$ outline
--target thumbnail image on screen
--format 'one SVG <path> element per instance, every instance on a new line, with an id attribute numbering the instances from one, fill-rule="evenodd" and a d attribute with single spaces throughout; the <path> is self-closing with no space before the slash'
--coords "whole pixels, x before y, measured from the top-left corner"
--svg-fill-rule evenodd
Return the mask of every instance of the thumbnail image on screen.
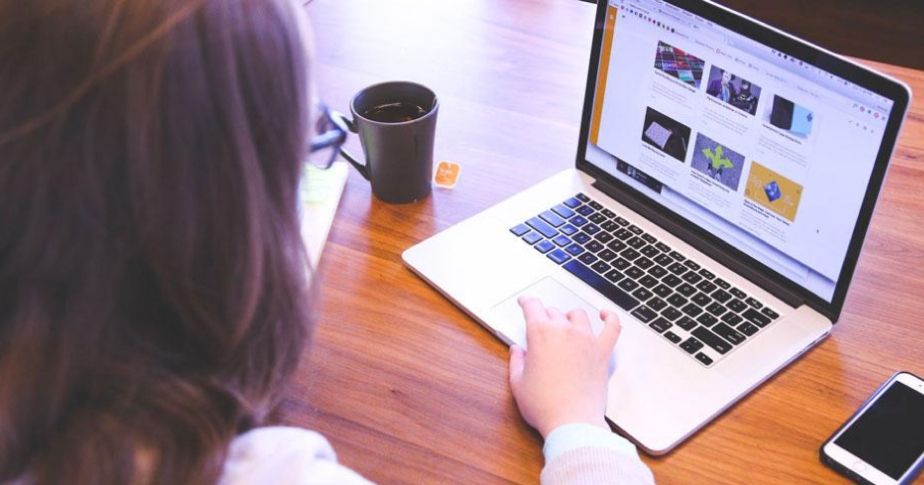
<path id="1" fill-rule="evenodd" d="M 771 210 L 791 222 L 795 220 L 803 190 L 801 185 L 754 161 L 752 161 L 745 191 L 745 197 Z"/>
<path id="2" fill-rule="evenodd" d="M 692 158 L 692 167 L 732 190 L 737 191 L 745 160 L 744 156 L 700 133 L 697 137 Z"/>
<path id="3" fill-rule="evenodd" d="M 774 95 L 772 104 L 769 107 L 766 114 L 766 120 L 771 124 L 776 127 L 786 131 L 801 138 L 807 138 L 811 133 L 814 119 L 814 115 L 812 111 L 797 104 L 778 95 Z"/>
<path id="4" fill-rule="evenodd" d="M 655 58 L 655 68 L 678 79 L 691 86 L 698 89 L 702 80 L 704 65 L 704 61 L 677 48 L 663 42 L 659 41 Z"/>
<path id="5" fill-rule="evenodd" d="M 690 128 L 649 107 L 647 111 L 643 126 L 642 140 L 648 144 L 675 158 L 681 162 L 685 160 L 686 153 L 689 142 L 691 132 Z"/>
<path id="6" fill-rule="evenodd" d="M 713 65 L 711 69 L 706 91 L 710 95 L 726 103 L 752 115 L 756 113 L 758 103 L 761 91 L 760 87 L 730 72 Z"/>

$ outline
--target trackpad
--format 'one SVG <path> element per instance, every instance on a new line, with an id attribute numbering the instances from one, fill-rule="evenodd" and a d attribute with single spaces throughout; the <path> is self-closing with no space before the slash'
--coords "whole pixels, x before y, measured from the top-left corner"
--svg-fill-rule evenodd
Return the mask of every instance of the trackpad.
<path id="1" fill-rule="evenodd" d="M 505 336 L 507 341 L 526 347 L 525 322 L 520 306 L 517 301 L 518 297 L 522 295 L 538 298 L 544 306 L 555 308 L 564 313 L 573 310 L 582 309 L 587 313 L 595 334 L 598 334 L 602 327 L 599 317 L 599 310 L 551 277 L 546 277 L 497 304 L 492 310 L 496 317 L 496 322 L 502 322 L 494 329 Z"/>

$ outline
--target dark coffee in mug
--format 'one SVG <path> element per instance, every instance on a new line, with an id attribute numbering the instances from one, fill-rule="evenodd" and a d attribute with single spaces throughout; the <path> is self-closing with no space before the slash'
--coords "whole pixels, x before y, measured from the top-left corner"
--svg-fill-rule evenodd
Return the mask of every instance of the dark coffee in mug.
<path id="1" fill-rule="evenodd" d="M 428 112 L 424 108 L 416 104 L 409 102 L 395 102 L 378 105 L 363 111 L 362 116 L 371 120 L 382 123 L 399 123 L 412 121 L 421 117 Z"/>

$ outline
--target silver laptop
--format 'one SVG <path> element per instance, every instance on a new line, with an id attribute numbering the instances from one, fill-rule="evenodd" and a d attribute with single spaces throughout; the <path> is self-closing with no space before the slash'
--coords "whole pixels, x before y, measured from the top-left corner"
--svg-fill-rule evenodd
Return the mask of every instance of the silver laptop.
<path id="1" fill-rule="evenodd" d="M 615 353 L 606 418 L 650 454 L 666 453 L 829 334 L 839 317 L 910 96 L 907 86 L 718 5 L 700 0 L 602 0 L 598 5 L 576 165 L 408 249 L 402 257 L 408 266 L 504 342 L 525 345 L 524 321 L 515 299 L 525 293 L 561 309 L 583 308 L 592 315 L 602 308 L 619 310 L 624 329 Z"/>

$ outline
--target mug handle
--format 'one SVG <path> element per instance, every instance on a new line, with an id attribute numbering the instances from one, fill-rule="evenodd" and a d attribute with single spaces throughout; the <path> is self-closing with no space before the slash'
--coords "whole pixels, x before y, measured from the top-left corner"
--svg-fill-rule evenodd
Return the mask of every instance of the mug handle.
<path id="1" fill-rule="evenodd" d="M 370 180 L 369 170 L 367 164 L 362 164 L 344 149 L 341 147 L 339 151 L 340 155 L 356 168 L 356 169 L 367 181 Z M 354 133 L 359 133 L 354 122 L 341 113 L 335 111 L 331 111 L 330 114 L 335 123 L 341 123 L 350 131 Z"/>

